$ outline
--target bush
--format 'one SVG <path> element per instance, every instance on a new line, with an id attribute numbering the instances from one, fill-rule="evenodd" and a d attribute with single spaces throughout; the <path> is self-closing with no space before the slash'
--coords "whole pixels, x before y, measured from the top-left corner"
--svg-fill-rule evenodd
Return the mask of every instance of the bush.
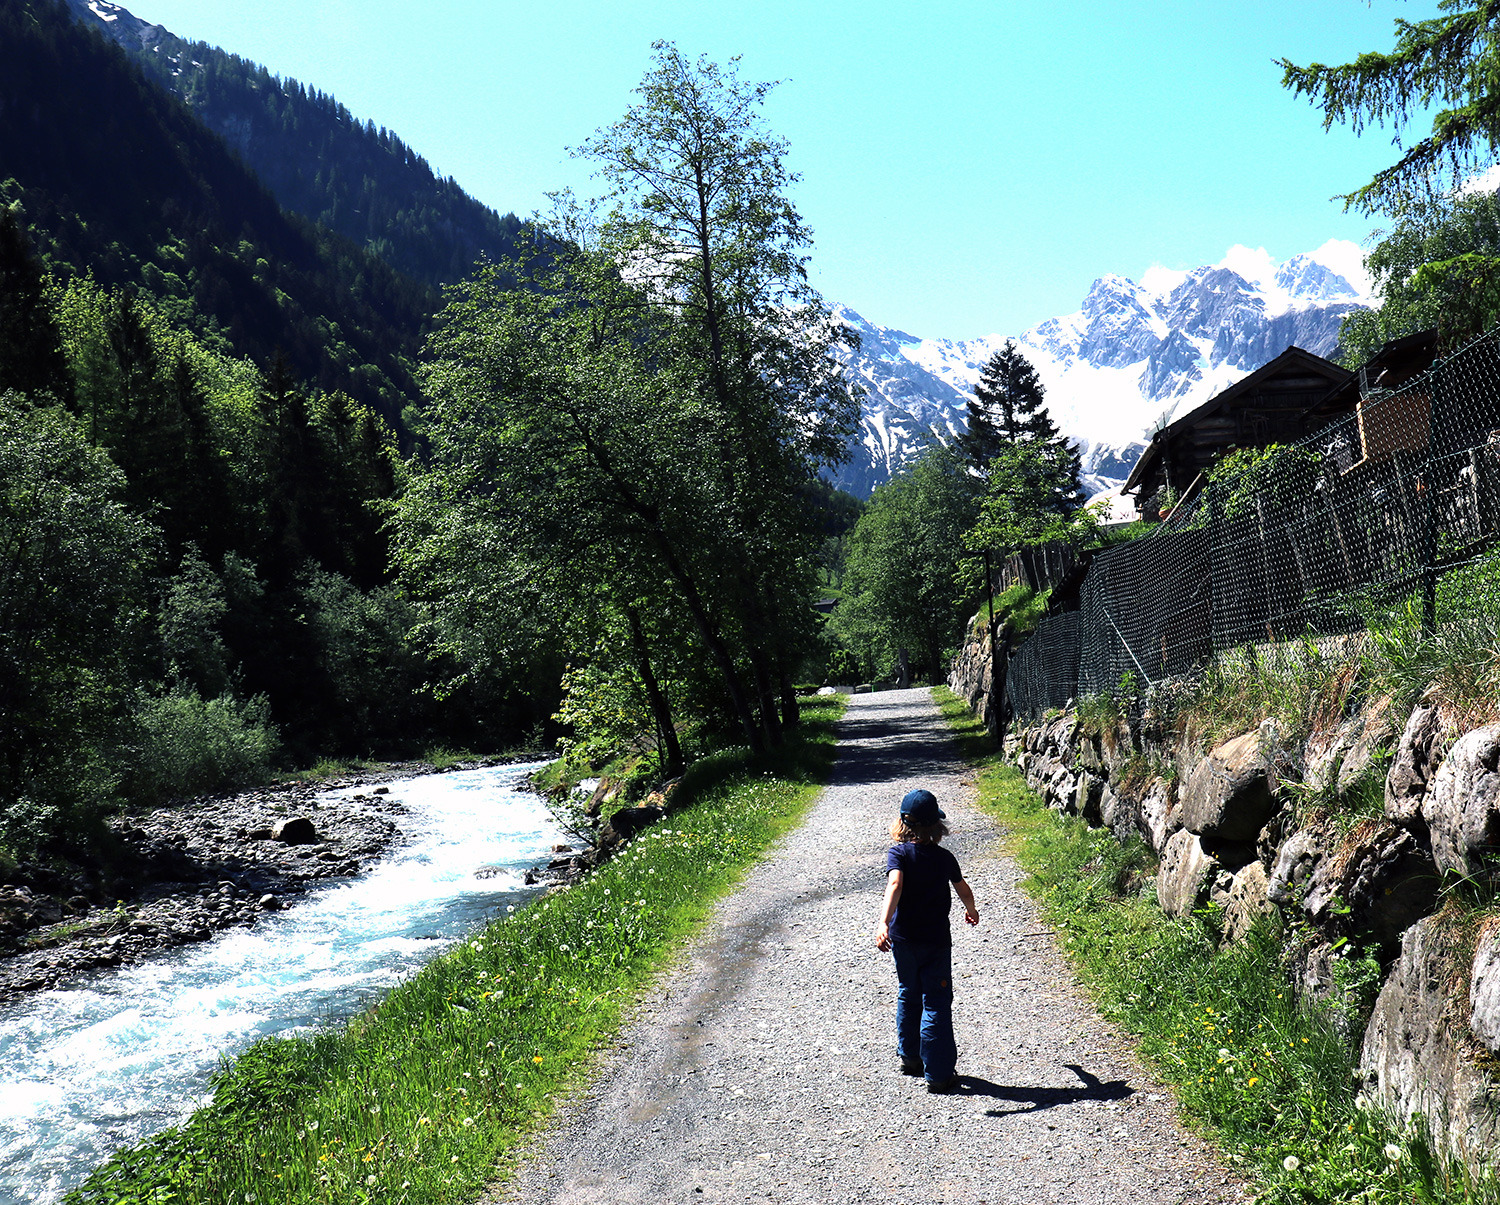
<path id="1" fill-rule="evenodd" d="M 143 698 L 136 715 L 137 743 L 130 795 L 138 801 L 150 803 L 254 785 L 268 780 L 280 741 L 269 719 L 269 704 L 263 695 L 242 703 L 228 693 L 206 701 L 196 691 L 179 689 L 161 696 Z"/>

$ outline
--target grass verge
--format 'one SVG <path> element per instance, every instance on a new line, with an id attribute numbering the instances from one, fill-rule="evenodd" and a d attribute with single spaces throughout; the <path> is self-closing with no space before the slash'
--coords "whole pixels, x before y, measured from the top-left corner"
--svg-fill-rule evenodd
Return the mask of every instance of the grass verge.
<path id="1" fill-rule="evenodd" d="M 211 1101 L 185 1125 L 113 1157 L 68 1199 L 75 1205 L 126 1205 L 247 1202 L 426 1203 L 472 1201 L 549 1113 L 557 1096 L 582 1082 L 592 1057 L 672 954 L 773 842 L 801 818 L 831 767 L 841 697 L 804 700 L 801 731 L 772 756 L 757 760 L 731 749 L 695 763 L 681 788 L 690 801 L 609 863 L 566 891 L 515 911 L 435 960 L 364 1015 L 308 1037 L 263 1039 L 218 1074 Z"/>
<path id="2" fill-rule="evenodd" d="M 1011 851 L 1028 875 L 1026 883 L 1102 1014 L 1136 1038 L 1140 1052 L 1163 1081 L 1172 1085 L 1186 1118 L 1199 1125 L 1245 1175 L 1265 1205 L 1299 1202 L 1446 1203 L 1500 1201 L 1494 1178 L 1478 1179 L 1460 1166 L 1437 1158 L 1421 1134 L 1403 1134 L 1356 1096 L 1351 1076 L 1356 1057 L 1328 1016 L 1296 1005 L 1281 963 L 1279 937 L 1268 928 L 1258 929 L 1246 943 L 1220 950 L 1211 916 L 1172 921 L 1157 908 L 1148 876 L 1156 859 L 1141 841 L 1121 845 L 1108 832 L 1047 810 L 1016 768 L 1003 761 L 963 701 L 941 686 L 933 694 L 976 772 L 980 806 L 1004 826 Z"/>

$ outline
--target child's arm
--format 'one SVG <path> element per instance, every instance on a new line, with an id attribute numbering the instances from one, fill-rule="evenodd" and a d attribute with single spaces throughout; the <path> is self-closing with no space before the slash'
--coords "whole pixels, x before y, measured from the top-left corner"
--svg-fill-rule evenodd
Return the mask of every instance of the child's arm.
<path id="1" fill-rule="evenodd" d="M 881 919 L 876 927 L 875 944 L 877 949 L 883 952 L 890 950 L 889 926 L 900 898 L 903 872 L 898 869 L 893 869 L 888 872 L 888 878 Z"/>
<path id="2" fill-rule="evenodd" d="M 971 925 L 977 925 L 979 921 L 978 911 L 972 890 L 966 880 L 960 879 L 953 883 L 954 889 L 965 908 L 965 921 Z"/>

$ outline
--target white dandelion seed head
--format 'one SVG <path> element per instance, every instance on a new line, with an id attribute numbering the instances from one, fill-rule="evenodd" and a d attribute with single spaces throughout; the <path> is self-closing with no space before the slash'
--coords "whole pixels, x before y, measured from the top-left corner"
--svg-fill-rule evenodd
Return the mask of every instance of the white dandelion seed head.
<path id="1" fill-rule="evenodd" d="M 1294 1155 L 1288 1155 L 1283 1159 L 1282 1164 L 1283 1168 L 1288 1172 L 1296 1172 L 1301 1166 L 1300 1159 Z"/>

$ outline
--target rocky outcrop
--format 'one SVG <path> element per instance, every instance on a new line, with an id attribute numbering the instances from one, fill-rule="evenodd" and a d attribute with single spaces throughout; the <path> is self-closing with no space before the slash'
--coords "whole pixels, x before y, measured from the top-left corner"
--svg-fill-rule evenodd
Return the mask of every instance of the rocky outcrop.
<path id="1" fill-rule="evenodd" d="M 1404 727 L 1386 780 L 1385 797 L 1385 815 L 1396 823 L 1409 824 L 1420 817 L 1423 797 L 1442 759 L 1446 733 L 1438 707 L 1433 702 L 1424 702 L 1413 710 Z"/>
<path id="2" fill-rule="evenodd" d="M 953 693 L 964 699 L 974 713 L 988 725 L 992 675 L 991 642 L 986 624 L 970 624 L 968 636 L 951 663 L 947 683 Z"/>
<path id="3" fill-rule="evenodd" d="M 1269 898 L 1269 879 L 1261 862 L 1253 861 L 1234 875 L 1224 910 L 1223 927 L 1223 938 L 1226 943 L 1241 942 L 1260 919 L 1274 915 L 1277 910 Z"/>
<path id="4" fill-rule="evenodd" d="M 1366 1079 L 1366 1095 L 1398 1120 L 1421 1114 L 1442 1149 L 1473 1163 L 1489 1162 L 1500 1139 L 1500 1088 L 1476 1063 L 1468 1042 L 1467 1001 L 1457 992 L 1452 972 L 1455 958 L 1454 936 L 1431 916 L 1412 925 L 1403 936 L 1400 955 L 1381 990 L 1363 1041 L 1361 1063 Z"/>
<path id="5" fill-rule="evenodd" d="M 1485 864 L 1500 854 L 1500 725 L 1492 725 L 1466 734 L 1455 743 L 1438 769 L 1421 801 L 1421 815 L 1430 833 L 1433 856 L 1439 869 L 1467 876 L 1495 870 Z"/>

